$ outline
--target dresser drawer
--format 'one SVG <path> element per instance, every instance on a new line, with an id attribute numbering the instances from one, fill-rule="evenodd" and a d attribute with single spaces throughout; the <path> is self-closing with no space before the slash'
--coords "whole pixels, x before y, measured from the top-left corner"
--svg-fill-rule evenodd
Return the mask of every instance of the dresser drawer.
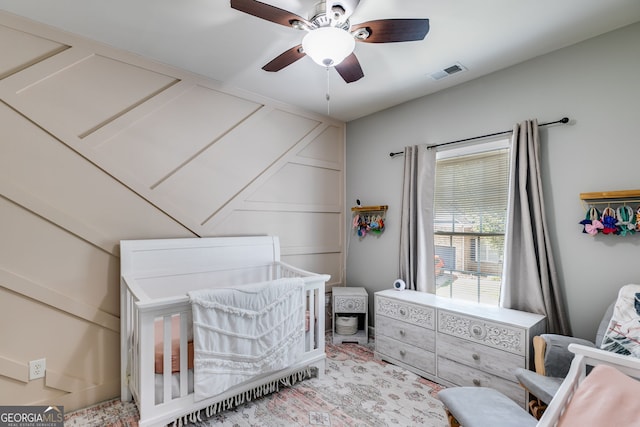
<path id="1" fill-rule="evenodd" d="M 375 301 L 376 307 L 375 311 L 376 315 L 381 315 L 431 329 L 435 329 L 435 309 L 431 307 L 417 305 L 398 300 L 391 298 L 381 297 L 376 295 Z"/>
<path id="2" fill-rule="evenodd" d="M 344 295 L 346 296 L 338 295 L 333 296 L 334 300 L 334 313 L 367 313 L 368 297 L 366 296 L 362 296 Z"/>
<path id="3" fill-rule="evenodd" d="M 525 357 L 492 348 L 469 341 L 444 334 L 439 334 L 437 344 L 437 354 L 443 357 L 487 373 L 497 375 L 510 381 L 515 381 L 515 377 L 514 373 L 516 368 L 520 367 L 524 368 L 526 364 Z"/>
<path id="4" fill-rule="evenodd" d="M 466 365 L 448 359 L 439 355 L 437 360 L 438 366 L 437 376 L 443 379 L 459 386 L 473 386 L 494 388 L 509 397 L 521 406 L 524 407 L 526 403 L 526 393 L 522 387 L 518 384 L 490 374 Z"/>
<path id="5" fill-rule="evenodd" d="M 526 330 L 507 325 L 493 322 L 480 318 L 465 316 L 458 313 L 443 310 L 439 310 L 438 315 L 438 332 L 466 339 L 505 351 L 524 356 L 527 345 L 526 340 Z"/>
<path id="6" fill-rule="evenodd" d="M 435 351 L 435 331 L 433 330 L 378 315 L 376 319 L 376 337 L 383 336 L 393 338 L 401 342 L 427 350 L 431 351 Z"/>
<path id="7" fill-rule="evenodd" d="M 376 352 L 419 369 L 428 373 L 435 374 L 435 353 L 419 348 L 410 345 L 384 336 L 376 336 Z"/>

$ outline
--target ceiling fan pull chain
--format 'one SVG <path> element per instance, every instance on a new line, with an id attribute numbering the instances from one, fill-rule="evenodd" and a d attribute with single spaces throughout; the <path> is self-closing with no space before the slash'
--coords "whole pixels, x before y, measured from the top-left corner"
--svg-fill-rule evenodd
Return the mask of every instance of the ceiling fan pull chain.
<path id="1" fill-rule="evenodd" d="M 327 109 L 327 115 L 330 115 L 330 105 L 329 80 L 330 76 L 329 75 L 329 67 L 326 67 L 327 75 L 327 89 L 326 93 Z"/>

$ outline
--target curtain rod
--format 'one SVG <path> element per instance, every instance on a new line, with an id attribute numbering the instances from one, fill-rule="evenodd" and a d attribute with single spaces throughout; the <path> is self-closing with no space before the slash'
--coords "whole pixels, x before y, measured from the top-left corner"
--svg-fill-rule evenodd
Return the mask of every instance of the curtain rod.
<path id="1" fill-rule="evenodd" d="M 452 141 L 427 146 L 428 150 L 429 149 L 447 145 L 459 143 L 479 139 L 511 133 L 514 131 L 512 130 L 508 130 L 487 134 L 463 139 Z M 564 118 L 551 122 L 539 124 L 539 126 L 546 126 L 560 123 L 565 124 L 569 122 L 569 118 L 563 117 Z M 395 157 L 393 156 L 404 154 L 404 150 L 399 152 L 391 152 L 389 157 Z"/>

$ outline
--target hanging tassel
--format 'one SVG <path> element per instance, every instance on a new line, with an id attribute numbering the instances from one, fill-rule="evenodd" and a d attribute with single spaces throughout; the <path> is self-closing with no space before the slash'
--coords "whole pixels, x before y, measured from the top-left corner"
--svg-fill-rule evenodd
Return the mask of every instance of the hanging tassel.
<path id="1" fill-rule="evenodd" d="M 632 208 L 626 205 L 624 205 L 617 208 L 616 213 L 617 220 L 616 225 L 618 228 L 620 235 L 625 236 L 628 234 L 634 234 L 636 230 L 636 217 Z"/>
<path id="2" fill-rule="evenodd" d="M 601 221 L 604 227 L 603 226 L 602 232 L 605 234 L 619 234 L 619 230 L 616 224 L 617 220 L 616 219 L 616 214 L 612 207 L 607 206 L 603 211 Z"/>

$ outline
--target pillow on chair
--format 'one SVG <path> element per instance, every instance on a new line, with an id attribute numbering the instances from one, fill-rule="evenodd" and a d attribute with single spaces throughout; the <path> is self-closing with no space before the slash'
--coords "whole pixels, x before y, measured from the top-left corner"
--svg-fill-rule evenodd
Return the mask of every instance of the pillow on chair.
<path id="1" fill-rule="evenodd" d="M 640 357 L 640 285 L 630 284 L 622 287 L 619 292 L 618 296 L 609 325 L 605 333 L 601 344 L 601 348 L 615 353 Z"/>
<path id="2" fill-rule="evenodd" d="M 561 427 L 609 426 L 640 427 L 640 418 L 638 414 L 638 396 L 640 396 L 640 382 L 607 365 L 597 365 L 591 372 L 579 385 L 556 426 Z"/>

